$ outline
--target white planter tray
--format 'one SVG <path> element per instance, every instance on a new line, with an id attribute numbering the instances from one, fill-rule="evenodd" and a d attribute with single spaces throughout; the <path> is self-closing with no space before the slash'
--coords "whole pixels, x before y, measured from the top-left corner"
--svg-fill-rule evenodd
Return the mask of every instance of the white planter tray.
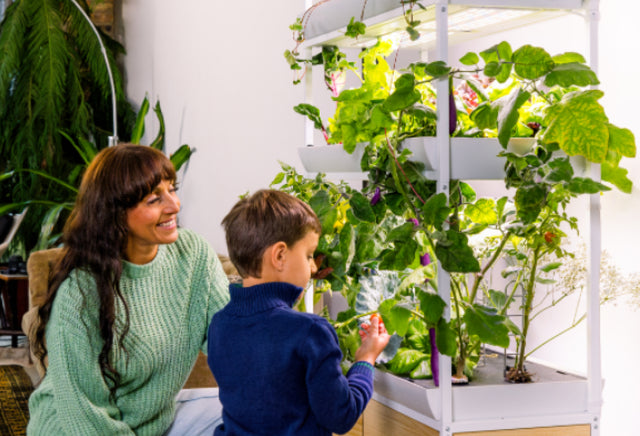
<path id="1" fill-rule="evenodd" d="M 472 180 L 486 180 L 503 179 L 505 159 L 497 156 L 503 149 L 496 138 L 450 138 L 450 175 L 451 179 Z M 306 171 L 312 173 L 362 173 L 360 162 L 363 154 L 364 144 L 358 144 L 353 154 L 349 154 L 339 145 L 302 147 L 298 148 L 300 158 Z M 402 146 L 412 151 L 412 160 L 422 162 L 425 166 L 426 176 L 433 179 L 437 179 L 438 149 L 435 137 L 420 137 L 406 139 Z M 522 154 L 529 150 L 533 143 L 533 138 L 512 138 L 509 144 L 508 150 Z"/>
<path id="2" fill-rule="evenodd" d="M 545 416 L 578 416 L 588 411 L 587 396 L 588 384 L 586 378 L 564 372 L 535 363 L 527 362 L 526 366 L 530 372 L 534 373 L 534 382 L 521 384 L 508 383 L 503 380 L 503 356 L 485 357 L 484 363 L 478 366 L 475 379 L 469 385 L 453 386 L 452 393 L 452 412 L 454 420 L 458 423 L 470 422 L 477 423 L 483 421 L 490 422 L 520 420 L 533 420 Z M 409 380 L 381 370 L 376 370 L 374 381 L 374 399 L 427 425 L 432 425 L 440 419 L 442 407 L 440 391 L 435 386 L 432 380 Z"/>

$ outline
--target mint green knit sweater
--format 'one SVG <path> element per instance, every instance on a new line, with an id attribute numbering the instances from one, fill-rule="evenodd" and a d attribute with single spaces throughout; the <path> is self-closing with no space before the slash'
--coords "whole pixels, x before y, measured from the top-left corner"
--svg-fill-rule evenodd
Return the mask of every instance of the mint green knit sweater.
<path id="1" fill-rule="evenodd" d="M 188 230 L 180 230 L 176 243 L 161 245 L 154 260 L 144 266 L 125 262 L 120 286 L 130 311 L 130 329 L 124 340 L 127 355 L 120 349 L 116 335 L 111 358 L 121 376 L 121 383 L 116 392 L 115 401 L 109 399 L 109 387 L 101 376 L 98 358 L 103 342 L 99 335 L 98 304 L 93 279 L 86 273 L 75 270 L 61 285 L 55 298 L 46 332 L 49 363 L 46 376 L 29 399 L 30 418 L 27 434 L 32 436 L 69 435 L 162 435 L 171 424 L 174 416 L 174 399 L 186 380 L 200 350 L 206 351 L 206 335 L 211 316 L 228 302 L 228 283 L 218 258 L 205 240 Z M 122 305 L 118 304 L 116 325 L 120 329 L 124 319 Z"/>

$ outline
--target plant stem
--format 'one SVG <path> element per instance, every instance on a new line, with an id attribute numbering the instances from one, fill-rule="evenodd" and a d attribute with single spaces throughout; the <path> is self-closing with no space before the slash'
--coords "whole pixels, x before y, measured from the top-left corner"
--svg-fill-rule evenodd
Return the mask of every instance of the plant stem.
<path id="1" fill-rule="evenodd" d="M 533 349 L 527 353 L 526 353 L 524 357 L 525 359 L 539 349 L 548 343 L 570 330 L 574 328 L 578 325 L 585 319 L 586 319 L 586 314 L 583 314 L 580 318 L 571 325 L 550 338 L 546 340 Z"/>
<path id="2" fill-rule="evenodd" d="M 541 246 L 539 245 L 534 249 L 533 260 L 526 288 L 526 298 L 523 310 L 522 335 L 519 345 L 519 349 L 516 366 L 519 373 L 524 373 L 524 365 L 526 342 L 526 338 L 530 322 L 529 318 L 534 295 L 535 281 L 537 266 L 539 258 Z"/>

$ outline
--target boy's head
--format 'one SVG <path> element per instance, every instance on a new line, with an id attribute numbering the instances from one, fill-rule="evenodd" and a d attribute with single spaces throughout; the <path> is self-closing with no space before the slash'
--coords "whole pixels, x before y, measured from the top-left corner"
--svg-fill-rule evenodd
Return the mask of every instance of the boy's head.
<path id="1" fill-rule="evenodd" d="M 229 257 L 243 278 L 252 277 L 261 278 L 264 254 L 275 245 L 290 249 L 298 242 L 303 240 L 307 241 L 310 232 L 315 234 L 315 245 L 321 232 L 321 225 L 318 218 L 309 205 L 295 197 L 282 191 L 272 190 L 260 190 L 249 196 L 238 201 L 221 222 L 225 230 Z"/>

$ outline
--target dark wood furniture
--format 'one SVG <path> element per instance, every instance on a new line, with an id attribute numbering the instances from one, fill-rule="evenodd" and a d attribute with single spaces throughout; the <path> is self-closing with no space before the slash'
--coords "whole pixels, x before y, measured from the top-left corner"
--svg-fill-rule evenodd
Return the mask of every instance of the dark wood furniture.
<path id="1" fill-rule="evenodd" d="M 29 307 L 29 295 L 28 276 L 21 274 L 9 274 L 5 272 L 0 272 L 0 335 L 11 335 L 11 347 L 18 347 L 18 336 L 24 335 L 21 327 L 22 317 Z"/>

